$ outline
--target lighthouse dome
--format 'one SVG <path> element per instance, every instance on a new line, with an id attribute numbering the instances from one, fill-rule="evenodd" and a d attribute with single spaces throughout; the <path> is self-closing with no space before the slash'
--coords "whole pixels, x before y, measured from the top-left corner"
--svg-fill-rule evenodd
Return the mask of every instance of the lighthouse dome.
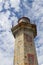
<path id="1" fill-rule="evenodd" d="M 18 22 L 18 23 L 25 22 L 30 23 L 30 19 L 26 17 L 23 17 L 19 19 Z"/>

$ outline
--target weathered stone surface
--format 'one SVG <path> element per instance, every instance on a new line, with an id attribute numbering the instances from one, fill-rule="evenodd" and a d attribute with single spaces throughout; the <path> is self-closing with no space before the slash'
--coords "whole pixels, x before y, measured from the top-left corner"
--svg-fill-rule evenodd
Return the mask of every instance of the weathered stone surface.
<path id="1" fill-rule="evenodd" d="M 13 34 L 15 38 L 15 48 L 14 53 L 15 51 L 14 58 L 14 65 L 38 65 L 37 57 L 35 47 L 34 40 L 33 40 L 37 33 L 36 32 L 36 26 L 32 24 L 28 23 L 29 24 L 25 24 L 25 22 L 22 23 L 21 21 L 19 24 L 12 29 Z"/>

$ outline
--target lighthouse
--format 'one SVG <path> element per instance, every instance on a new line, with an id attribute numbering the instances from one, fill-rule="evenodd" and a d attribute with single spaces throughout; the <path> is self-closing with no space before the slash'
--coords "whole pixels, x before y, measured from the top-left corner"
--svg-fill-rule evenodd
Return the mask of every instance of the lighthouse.
<path id="1" fill-rule="evenodd" d="M 13 34 L 15 38 L 15 43 L 14 56 L 14 65 L 38 65 L 38 63 L 36 51 L 34 40 L 34 39 L 37 35 L 37 31 L 36 26 L 35 24 L 31 24 L 30 21 L 30 19 L 26 17 L 23 17 L 18 20 L 18 24 L 15 26 L 11 28 L 13 29 L 11 29 Z"/>

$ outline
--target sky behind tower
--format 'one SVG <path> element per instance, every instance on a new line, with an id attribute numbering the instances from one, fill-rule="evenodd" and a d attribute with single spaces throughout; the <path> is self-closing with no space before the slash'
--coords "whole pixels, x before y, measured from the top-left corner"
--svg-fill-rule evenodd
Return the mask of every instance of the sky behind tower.
<path id="1" fill-rule="evenodd" d="M 38 61 L 39 65 L 43 65 L 43 0 L 0 0 L 0 65 L 13 65 L 14 49 L 14 40 L 15 40 L 12 34 L 11 29 L 13 25 L 14 27 L 17 23 L 18 19 L 22 17 L 22 16 L 26 16 L 26 17 L 30 18 L 32 25 L 34 22 L 37 26 L 37 35 L 35 39 L 34 39 L 37 53 Z"/>

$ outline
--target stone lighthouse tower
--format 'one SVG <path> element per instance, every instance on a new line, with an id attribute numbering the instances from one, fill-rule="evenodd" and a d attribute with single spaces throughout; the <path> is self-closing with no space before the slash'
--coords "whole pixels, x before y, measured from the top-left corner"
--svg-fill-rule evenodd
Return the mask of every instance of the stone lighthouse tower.
<path id="1" fill-rule="evenodd" d="M 38 65 L 36 52 L 35 48 L 34 39 L 35 38 L 37 34 L 36 25 L 35 24 L 31 24 L 30 21 L 27 17 L 23 17 L 18 20 L 18 24 L 12 28 L 12 32 L 15 38 L 15 43 L 14 56 L 14 65 Z"/>

